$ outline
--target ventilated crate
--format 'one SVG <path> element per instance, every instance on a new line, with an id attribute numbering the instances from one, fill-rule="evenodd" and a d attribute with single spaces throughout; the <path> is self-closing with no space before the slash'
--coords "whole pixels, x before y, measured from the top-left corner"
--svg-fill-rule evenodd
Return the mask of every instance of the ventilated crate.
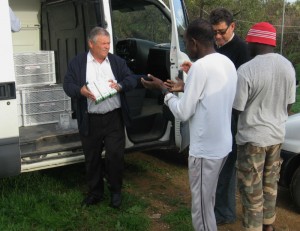
<path id="1" fill-rule="evenodd" d="M 41 87 L 29 88 L 25 88 L 20 90 L 21 94 L 21 103 L 23 104 L 36 103 L 49 102 L 61 100 L 68 100 L 70 99 L 65 93 L 61 85 L 52 85 L 54 86 Z"/>
<path id="2" fill-rule="evenodd" d="M 65 112 L 48 112 L 50 113 L 46 113 L 27 115 L 23 115 L 22 118 L 23 122 L 23 126 L 30 126 L 37 125 L 54 123 L 58 123 L 60 119 L 60 115 L 64 113 Z"/>
<path id="3" fill-rule="evenodd" d="M 56 86 L 41 87 L 22 89 L 19 90 L 20 92 L 22 115 L 23 126 L 29 126 L 42 124 L 55 123 L 59 122 L 60 116 L 63 113 L 71 111 L 71 100 L 64 92 L 62 86 L 54 85 Z"/>
<path id="4" fill-rule="evenodd" d="M 19 127 L 23 126 L 22 111 L 21 99 L 21 95 L 20 91 L 17 90 L 16 92 L 17 106 L 18 123 Z"/>
<path id="5" fill-rule="evenodd" d="M 16 84 L 18 88 L 23 87 L 35 86 L 39 85 L 52 84 L 56 83 L 55 66 L 54 51 L 38 51 L 40 52 L 22 53 L 15 53 L 14 56 L 15 71 L 16 79 Z"/>
<path id="6" fill-rule="evenodd" d="M 47 102 L 33 103 L 26 104 L 22 104 L 22 109 L 23 115 L 28 115 L 46 113 L 53 112 L 70 111 L 71 109 L 71 103 L 69 99 L 65 100 L 63 100 Z"/>

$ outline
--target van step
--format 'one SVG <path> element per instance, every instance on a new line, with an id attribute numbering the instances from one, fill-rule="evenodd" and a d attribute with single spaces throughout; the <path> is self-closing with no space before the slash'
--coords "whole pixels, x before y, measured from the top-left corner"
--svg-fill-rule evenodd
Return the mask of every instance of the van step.
<path id="1" fill-rule="evenodd" d="M 63 152 L 81 149 L 81 143 L 79 134 L 77 130 L 73 129 L 59 129 L 53 124 L 49 124 L 47 125 L 43 125 L 27 127 L 20 127 L 20 141 L 21 157 L 30 157 L 44 155 L 51 153 Z"/>
<path id="2" fill-rule="evenodd" d="M 77 142 L 70 142 L 70 143 L 47 145 L 31 151 L 27 150 L 27 152 L 22 151 L 22 148 L 21 151 L 21 157 L 23 158 L 30 157 L 32 158 L 36 156 L 46 155 L 50 153 L 59 153 L 68 151 L 79 150 L 81 149 L 81 142 L 79 141 Z"/>

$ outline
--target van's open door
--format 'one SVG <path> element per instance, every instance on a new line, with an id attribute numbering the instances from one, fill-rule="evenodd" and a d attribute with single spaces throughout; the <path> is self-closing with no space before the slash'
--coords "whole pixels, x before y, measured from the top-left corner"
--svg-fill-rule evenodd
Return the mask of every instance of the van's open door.
<path id="1" fill-rule="evenodd" d="M 180 65 L 185 61 L 190 61 L 186 53 L 184 41 L 184 34 L 188 24 L 188 20 L 186 8 L 183 0 L 169 0 L 170 5 L 172 24 L 172 35 L 170 55 L 171 68 L 170 66 L 171 79 L 174 80 L 179 74 L 180 69 Z M 182 152 L 189 144 L 189 133 L 188 122 L 181 122 L 175 119 L 175 141 L 177 146 L 179 146 Z M 186 75 L 184 72 L 183 79 L 185 80 Z M 178 93 L 179 97 L 183 93 Z"/>
<path id="2" fill-rule="evenodd" d="M 1 32 L 0 49 L 1 53 L 0 58 L 0 68 L 1 72 L 0 77 L 0 126 L 0 177 L 15 175 L 20 173 L 21 169 L 19 142 L 18 117 L 17 106 L 14 67 L 13 54 L 12 37 L 11 32 L 9 10 L 8 1 L 6 0 L 0 2 L 0 16 L 1 26 L 0 28 Z"/>

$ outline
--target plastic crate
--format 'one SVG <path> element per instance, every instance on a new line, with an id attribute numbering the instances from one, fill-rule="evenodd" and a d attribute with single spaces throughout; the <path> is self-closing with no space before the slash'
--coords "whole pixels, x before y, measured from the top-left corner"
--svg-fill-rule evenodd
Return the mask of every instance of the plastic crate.
<path id="1" fill-rule="evenodd" d="M 21 107 L 22 112 L 21 117 L 22 115 L 23 126 L 29 126 L 43 124 L 55 123 L 59 122 L 60 118 L 60 114 L 71 111 L 71 100 L 64 92 L 62 86 L 54 85 L 56 86 L 40 87 L 36 88 L 20 89 Z"/>
<path id="2" fill-rule="evenodd" d="M 18 88 L 23 87 L 35 86 L 39 85 L 52 84 L 56 83 L 56 82 L 56 81 L 54 51 L 38 51 L 40 52 L 22 53 L 14 53 L 14 60 L 16 80 L 16 85 Z"/>
<path id="3" fill-rule="evenodd" d="M 23 126 L 30 126 L 37 125 L 54 123 L 58 123 L 60 119 L 60 114 L 65 113 L 63 112 L 49 112 L 51 113 L 47 113 L 28 115 L 24 115 L 22 116 Z"/>
<path id="4" fill-rule="evenodd" d="M 19 127 L 23 126 L 22 111 L 21 98 L 21 94 L 19 90 L 16 91 L 17 107 L 18 123 Z"/>
<path id="5" fill-rule="evenodd" d="M 69 100 L 60 100 L 58 101 L 45 102 L 37 103 L 22 104 L 22 109 L 23 115 L 28 115 L 46 113 L 53 112 L 70 111 L 71 109 L 71 101 Z"/>
<path id="6" fill-rule="evenodd" d="M 68 100 L 70 99 L 65 93 L 61 85 L 54 85 L 53 86 L 29 88 L 20 89 L 21 95 L 21 104 L 38 103 L 49 102 L 63 100 Z"/>

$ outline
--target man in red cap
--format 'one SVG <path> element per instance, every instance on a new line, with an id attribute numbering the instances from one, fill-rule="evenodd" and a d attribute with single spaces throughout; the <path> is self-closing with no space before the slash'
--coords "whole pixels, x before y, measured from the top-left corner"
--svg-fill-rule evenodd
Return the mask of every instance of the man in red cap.
<path id="1" fill-rule="evenodd" d="M 260 22 L 251 27 L 246 38 L 253 59 L 241 66 L 238 70 L 238 79 L 237 90 L 233 107 L 236 112 L 239 113 L 238 128 L 236 139 L 238 152 L 237 159 L 238 185 L 240 191 L 243 208 L 243 222 L 244 230 L 251 231 L 270 231 L 274 230 L 273 224 L 276 215 L 275 211 L 277 192 L 277 184 L 279 177 L 281 161 L 280 154 L 281 144 L 283 143 L 285 134 L 285 122 L 288 116 L 288 112 L 295 101 L 296 90 L 295 77 L 295 71 L 291 63 L 281 55 L 274 53 L 274 48 L 276 45 L 276 29 L 270 24 L 266 22 Z"/>

